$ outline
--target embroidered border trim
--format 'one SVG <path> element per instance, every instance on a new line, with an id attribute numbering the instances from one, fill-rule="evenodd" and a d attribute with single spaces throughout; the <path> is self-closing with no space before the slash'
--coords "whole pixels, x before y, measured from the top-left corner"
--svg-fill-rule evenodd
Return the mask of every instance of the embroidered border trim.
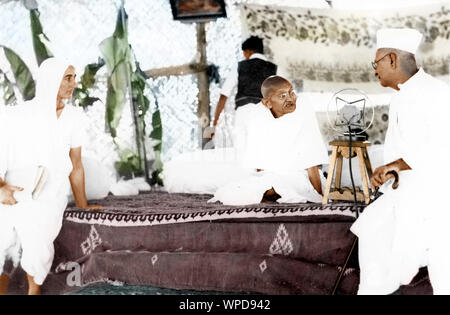
<path id="1" fill-rule="evenodd" d="M 65 220 L 72 222 L 90 224 L 94 224 L 119 227 L 144 226 L 205 221 L 210 221 L 228 219 L 257 218 L 267 218 L 293 216 L 304 216 L 335 215 L 345 216 L 355 218 L 357 210 L 361 212 L 365 207 L 362 205 L 355 206 L 350 204 L 328 205 L 306 204 L 305 206 L 297 207 L 291 207 L 287 206 L 282 208 L 260 207 L 262 208 L 252 207 L 237 208 L 222 210 L 216 210 L 188 213 L 144 214 L 109 213 L 100 211 L 70 210 L 64 213 Z"/>

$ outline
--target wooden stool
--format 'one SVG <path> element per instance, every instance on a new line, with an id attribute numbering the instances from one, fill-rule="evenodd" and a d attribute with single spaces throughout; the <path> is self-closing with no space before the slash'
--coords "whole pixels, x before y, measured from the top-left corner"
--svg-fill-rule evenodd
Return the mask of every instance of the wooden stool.
<path id="1" fill-rule="evenodd" d="M 333 147 L 329 168 L 325 191 L 323 197 L 322 204 L 328 204 L 328 199 L 337 200 L 354 200 L 352 188 L 341 188 L 341 179 L 343 158 L 349 158 L 349 141 L 331 141 L 329 144 Z M 352 141 L 352 150 L 350 158 L 358 157 L 359 167 L 363 185 L 363 192 L 356 186 L 356 199 L 364 202 L 368 205 L 370 201 L 369 184 L 368 178 L 372 175 L 372 169 L 369 157 L 367 151 L 367 147 L 370 146 L 370 142 L 366 141 Z M 335 169 L 336 168 L 335 181 L 334 190 L 331 189 L 331 185 Z"/>

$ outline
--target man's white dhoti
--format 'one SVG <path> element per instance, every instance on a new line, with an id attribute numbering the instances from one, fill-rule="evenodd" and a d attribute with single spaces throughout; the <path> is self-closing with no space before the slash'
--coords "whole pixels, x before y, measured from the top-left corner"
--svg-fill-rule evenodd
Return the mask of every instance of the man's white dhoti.
<path id="1" fill-rule="evenodd" d="M 56 98 L 63 75 L 68 66 L 52 58 L 42 63 L 37 76 L 37 91 L 35 100 L 7 110 L 3 116 L 3 123 L 0 132 L 0 177 L 6 179 L 9 184 L 22 187 L 24 191 L 14 193 L 18 204 L 11 206 L 0 204 L 0 275 L 3 271 L 5 259 L 12 259 L 16 267 L 20 261 L 22 267 L 29 275 L 33 276 L 36 284 L 41 285 L 50 270 L 54 255 L 53 242 L 59 233 L 62 223 L 63 213 L 67 204 L 67 194 L 69 187 L 68 177 L 72 168 L 69 156 L 57 127 L 56 114 Z M 31 195 L 34 185 L 38 166 L 44 166 L 48 173 L 48 178 L 38 198 L 34 201 Z"/>
<path id="2" fill-rule="evenodd" d="M 275 119 L 270 111 L 262 103 L 245 105 L 236 111 L 235 134 L 235 148 L 240 167 L 253 170 L 253 174 L 242 178 L 241 180 L 229 183 L 218 189 L 211 201 L 219 201 L 225 204 L 236 205 L 259 203 L 266 191 L 272 188 L 282 197 L 277 202 L 293 203 L 310 201 L 315 202 L 321 202 L 322 196 L 318 194 L 310 182 L 306 169 L 318 165 L 328 163 L 328 155 L 319 130 L 314 112 L 307 100 L 300 97 L 294 112 Z M 257 169 L 263 170 L 257 173 Z"/>
<path id="3" fill-rule="evenodd" d="M 382 187 L 384 194 L 372 204 L 367 207 L 350 229 L 359 239 L 359 261 L 361 272 L 359 294 L 390 294 L 401 285 L 409 284 L 420 267 L 427 265 L 434 294 L 450 294 L 450 209 L 446 201 L 448 181 L 450 173 L 448 167 L 450 160 L 449 150 L 450 146 L 449 129 L 446 120 L 449 114 L 450 100 L 450 89 L 446 84 L 430 76 L 421 69 L 404 84 L 399 85 L 400 90 L 393 98 L 390 105 L 389 126 L 385 142 L 385 164 L 401 158 L 413 169 L 400 172 L 400 184 L 397 190 L 392 189 L 389 182 Z"/>

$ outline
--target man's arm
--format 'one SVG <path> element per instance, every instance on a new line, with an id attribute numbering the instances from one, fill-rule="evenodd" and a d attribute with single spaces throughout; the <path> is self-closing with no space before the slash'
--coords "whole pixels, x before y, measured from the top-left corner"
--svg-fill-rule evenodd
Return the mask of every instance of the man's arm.
<path id="1" fill-rule="evenodd" d="M 308 175 L 308 177 L 312 185 L 317 192 L 321 195 L 322 195 L 322 186 L 319 171 L 318 166 L 314 166 L 307 169 Z"/>
<path id="2" fill-rule="evenodd" d="M 17 191 L 23 191 L 23 188 L 11 185 L 10 185 L 5 181 L 1 178 L 0 179 L 0 203 L 7 205 L 13 205 L 17 203 L 17 202 L 14 197 L 14 192 Z"/>
<path id="3" fill-rule="evenodd" d="M 227 98 L 228 97 L 222 94 L 221 94 L 216 108 L 214 117 L 213 124 L 214 127 L 217 126 L 220 115 L 222 112 L 224 108 Z"/>
<path id="4" fill-rule="evenodd" d="M 230 73 L 227 77 L 222 86 L 220 97 L 218 103 L 216 107 L 215 113 L 213 121 L 213 127 L 217 126 L 220 115 L 222 112 L 224 108 L 227 99 L 232 93 L 232 92 L 237 85 L 238 83 L 238 73 L 237 68 L 236 66 L 235 70 Z M 211 136 L 211 138 L 214 134 L 214 132 Z"/>
<path id="5" fill-rule="evenodd" d="M 70 149 L 70 153 L 69 154 L 73 165 L 73 169 L 69 177 L 70 182 L 76 206 L 80 208 L 91 210 L 98 210 L 102 208 L 101 206 L 97 205 L 88 205 L 85 189 L 85 175 L 81 157 L 81 147 L 82 146 Z"/>
<path id="6" fill-rule="evenodd" d="M 373 190 L 381 186 L 388 180 L 395 177 L 391 174 L 386 174 L 392 171 L 399 173 L 402 171 L 406 170 L 410 170 L 412 168 L 401 158 L 397 160 L 386 165 L 381 166 L 376 169 L 375 170 L 370 179 Z"/>
<path id="7" fill-rule="evenodd" d="M 203 137 L 206 138 L 211 138 L 214 136 L 215 132 L 215 127 L 217 126 L 220 115 L 222 112 L 224 108 L 227 98 L 228 97 L 222 94 L 221 94 L 217 105 L 216 108 L 214 117 L 213 124 L 212 128 L 209 127 L 205 129 Z"/>

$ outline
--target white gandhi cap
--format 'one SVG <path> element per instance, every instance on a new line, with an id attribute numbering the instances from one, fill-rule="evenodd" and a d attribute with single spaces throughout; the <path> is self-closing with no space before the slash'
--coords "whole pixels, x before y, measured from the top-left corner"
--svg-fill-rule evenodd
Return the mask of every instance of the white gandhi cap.
<path id="1" fill-rule="evenodd" d="M 416 30 L 405 28 L 400 29 L 382 29 L 378 30 L 377 35 L 377 49 L 384 48 L 392 48 L 401 50 L 409 52 L 415 54 L 421 42 L 422 38 L 422 34 Z"/>

